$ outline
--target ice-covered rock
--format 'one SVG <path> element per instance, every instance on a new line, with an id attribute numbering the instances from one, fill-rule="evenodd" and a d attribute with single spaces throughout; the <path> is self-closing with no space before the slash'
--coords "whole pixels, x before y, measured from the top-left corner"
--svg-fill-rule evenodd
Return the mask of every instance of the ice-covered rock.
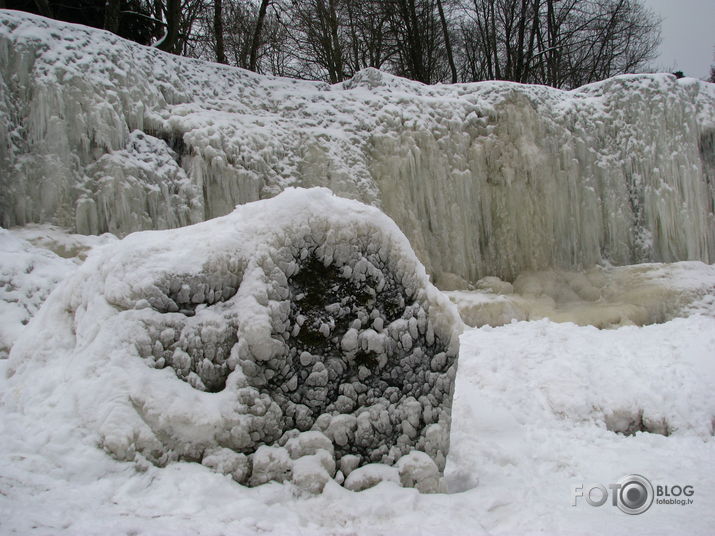
<path id="1" fill-rule="evenodd" d="M 252 456 L 252 471 L 249 483 L 253 486 L 264 484 L 270 481 L 282 482 L 291 478 L 293 469 L 293 462 L 286 449 L 281 447 L 261 445 L 257 449 Z"/>
<path id="2" fill-rule="evenodd" d="M 352 491 L 361 491 L 375 486 L 383 482 L 390 482 L 400 485 L 401 481 L 397 467 L 391 467 L 381 464 L 372 463 L 374 464 L 368 464 L 352 471 L 345 481 L 344 486 Z"/>
<path id="3" fill-rule="evenodd" d="M 288 186 L 326 186 L 338 194 L 381 207 L 403 230 L 439 287 L 461 290 L 487 274 L 511 281 L 526 270 L 590 268 L 603 259 L 619 265 L 638 262 L 715 261 L 715 85 L 688 78 L 678 80 L 666 74 L 617 77 L 569 92 L 504 82 L 427 86 L 368 69 L 344 84 L 336 85 L 274 78 L 167 54 L 97 31 L 3 10 L 0 21 L 0 224 L 6 227 L 31 222 L 52 222 L 84 233 L 174 227 L 226 214 L 237 204 L 273 196 Z"/>
<path id="4" fill-rule="evenodd" d="M 456 308 L 434 287 L 397 226 L 376 208 L 339 198 L 326 189 L 289 189 L 272 199 L 243 205 L 230 215 L 181 229 L 135 233 L 93 253 L 51 296 L 12 350 L 9 385 L 23 385 L 23 390 L 12 391 L 12 400 L 27 411 L 50 416 L 70 404 L 86 430 L 113 456 L 124 461 L 143 457 L 160 466 L 172 460 L 198 461 L 241 482 L 255 485 L 271 481 L 291 481 L 300 488 L 316 492 L 335 474 L 339 463 L 345 474 L 368 462 L 390 465 L 413 450 L 424 452 L 442 472 L 449 444 L 450 413 L 461 325 Z"/>
<path id="5" fill-rule="evenodd" d="M 219 448 L 217 449 L 210 449 L 204 452 L 201 463 L 219 473 L 229 475 L 235 480 L 239 482 L 246 482 L 251 473 L 251 459 L 245 455 L 226 448 Z"/>
<path id="6" fill-rule="evenodd" d="M 328 451 L 320 449 L 315 454 L 302 456 L 293 463 L 292 476 L 292 482 L 299 488 L 312 493 L 320 493 L 323 489 L 326 483 L 332 479 L 335 475 L 335 462 L 333 457 Z"/>
<path id="7" fill-rule="evenodd" d="M 444 486 L 442 485 L 440 472 L 433 460 L 423 452 L 417 451 L 413 451 L 399 459 L 395 465 L 399 472 L 400 480 L 403 487 L 414 487 L 424 493 L 434 493 L 443 490 Z"/>

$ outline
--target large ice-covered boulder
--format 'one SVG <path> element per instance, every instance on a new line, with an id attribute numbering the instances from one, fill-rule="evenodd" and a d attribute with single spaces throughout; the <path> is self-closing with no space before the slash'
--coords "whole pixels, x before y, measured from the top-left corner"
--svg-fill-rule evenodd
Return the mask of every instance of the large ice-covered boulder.
<path id="1" fill-rule="evenodd" d="M 454 306 L 433 286 L 406 239 L 393 222 L 376 208 L 336 197 L 327 189 L 290 189 L 273 199 L 244 205 L 227 216 L 177 230 L 138 232 L 91 255 L 84 265 L 51 296 L 11 351 L 10 383 L 24 387 L 8 395 L 25 410 L 67 419 L 67 407 L 79 418 L 85 431 L 118 460 L 145 458 L 159 466 L 173 460 L 199 461 L 246 484 L 288 480 L 309 491 L 318 491 L 331 478 L 344 479 L 346 470 L 373 463 L 392 465 L 415 451 L 423 452 L 435 468 L 420 469 L 426 480 L 408 479 L 410 484 L 427 491 L 436 489 L 448 449 L 450 418 L 461 322 Z"/>

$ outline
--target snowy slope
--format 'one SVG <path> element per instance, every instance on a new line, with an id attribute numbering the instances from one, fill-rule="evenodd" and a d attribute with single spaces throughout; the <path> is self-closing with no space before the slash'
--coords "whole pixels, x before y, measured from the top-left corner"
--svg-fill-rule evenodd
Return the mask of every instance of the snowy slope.
<path id="1" fill-rule="evenodd" d="M 442 286 L 458 288 L 487 274 L 509 279 L 528 269 L 589 267 L 604 258 L 618 265 L 644 261 L 715 260 L 715 86 L 690 79 L 678 80 L 668 75 L 623 76 L 568 92 L 543 87 L 494 82 L 429 87 L 368 69 L 344 84 L 334 86 L 261 76 L 238 69 L 168 55 L 133 44 L 106 33 L 4 10 L 0 15 L 0 222 L 5 227 L 28 222 L 48 222 L 71 227 L 81 233 L 127 233 L 138 229 L 175 227 L 226 214 L 237 204 L 271 196 L 291 185 L 326 186 L 339 194 L 379 206 L 404 230 L 425 266 Z"/>

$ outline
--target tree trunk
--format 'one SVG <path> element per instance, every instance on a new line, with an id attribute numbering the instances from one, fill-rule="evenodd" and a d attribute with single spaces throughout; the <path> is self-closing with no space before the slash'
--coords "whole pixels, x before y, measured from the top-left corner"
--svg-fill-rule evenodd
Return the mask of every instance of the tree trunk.
<path id="1" fill-rule="evenodd" d="M 49 3 L 49 0 L 35 0 L 35 4 L 37 7 L 41 15 L 45 17 L 52 18 L 53 16 L 53 11 Z"/>
<path id="2" fill-rule="evenodd" d="M 557 88 L 557 69 L 558 53 L 556 49 L 557 39 L 557 35 L 556 20 L 554 6 L 554 0 L 547 0 L 547 67 L 548 77 L 547 84 Z"/>
<path id="3" fill-rule="evenodd" d="M 270 0 L 262 0 L 260 6 L 257 20 L 253 35 L 250 53 L 249 70 L 256 72 L 257 68 L 258 50 L 260 46 L 260 38 L 265 17 Z"/>
<path id="4" fill-rule="evenodd" d="M 531 65 L 533 58 L 535 46 L 535 40 L 537 33 L 540 9 L 541 9 L 540 0 L 534 0 L 531 17 L 532 17 L 532 24 L 529 37 L 529 42 L 526 57 L 524 61 L 522 79 L 519 81 L 526 83 L 531 81 L 530 78 Z"/>
<path id="5" fill-rule="evenodd" d="M 121 0 L 106 0 L 104 12 L 104 29 L 113 33 L 117 34 L 119 29 L 120 16 L 121 4 Z"/>
<path id="6" fill-rule="evenodd" d="M 344 73 L 343 56 L 339 41 L 338 30 L 338 23 L 335 2 L 335 0 L 329 0 L 328 8 L 329 6 L 328 18 L 330 33 L 330 38 L 329 38 L 332 60 L 336 74 L 336 83 L 344 80 Z"/>
<path id="7" fill-rule="evenodd" d="M 528 9 L 527 0 L 521 0 L 521 4 L 520 15 L 518 25 L 518 31 L 516 57 L 516 65 L 514 69 L 514 75 L 512 79 L 519 82 L 523 82 L 524 70 L 524 50 L 525 44 L 526 26 L 528 22 Z"/>
<path id="8" fill-rule="evenodd" d="M 494 77 L 498 80 L 502 79 L 500 58 L 499 57 L 499 50 L 497 38 L 497 33 L 498 23 L 496 13 L 496 9 L 495 0 L 490 0 L 489 5 L 489 20 L 490 18 L 489 26 L 491 29 L 490 42 L 491 50 L 493 54 L 494 62 Z"/>
<path id="9" fill-rule="evenodd" d="M 223 26 L 222 0 L 214 0 L 214 20 L 213 22 L 216 45 L 216 61 L 223 64 L 227 63 L 225 53 Z"/>
<path id="10" fill-rule="evenodd" d="M 179 28 L 181 16 L 181 0 L 167 0 L 167 8 L 166 19 L 167 23 L 166 34 L 164 38 L 158 46 L 159 49 L 172 53 L 176 53 L 177 49 L 179 33 Z"/>
<path id="11" fill-rule="evenodd" d="M 451 83 L 457 83 L 458 79 L 457 72 L 455 64 L 447 25 L 441 0 L 437 0 L 437 5 L 442 28 L 448 60 L 451 72 Z"/>

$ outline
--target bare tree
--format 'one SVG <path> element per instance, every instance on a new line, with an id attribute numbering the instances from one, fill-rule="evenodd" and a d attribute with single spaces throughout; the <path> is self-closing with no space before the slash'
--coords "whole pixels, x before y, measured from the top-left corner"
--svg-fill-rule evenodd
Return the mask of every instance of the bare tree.
<path id="1" fill-rule="evenodd" d="M 342 22 L 339 18 L 339 2 L 346 0 L 293 0 L 288 8 L 289 32 L 291 36 L 297 76 L 302 77 L 325 79 L 331 83 L 341 82 L 346 78 L 345 65 L 345 57 L 346 45 L 341 35 Z"/>
<path id="2" fill-rule="evenodd" d="M 444 34 L 435 0 L 388 0 L 394 4 L 392 29 L 396 43 L 396 57 L 393 68 L 396 74 L 426 83 L 434 83 L 449 79 L 449 66 L 444 39 Z"/>
<path id="3" fill-rule="evenodd" d="M 216 61 L 260 72 L 265 72 L 282 75 L 286 74 L 284 57 L 288 54 L 284 32 L 277 20 L 276 12 L 270 9 L 277 0 L 262 0 L 259 4 L 248 0 L 184 0 L 184 8 L 182 14 L 182 34 L 184 53 L 189 56 Z"/>
<path id="4" fill-rule="evenodd" d="M 166 5 L 163 11 L 165 16 L 166 24 L 166 29 L 165 34 L 161 40 L 157 43 L 157 47 L 167 52 L 175 53 L 179 51 L 179 40 L 181 19 L 182 9 L 181 0 L 166 0 Z"/>
<path id="5" fill-rule="evenodd" d="M 268 6 L 270 4 L 270 0 L 262 0 L 259 9 L 257 18 L 254 29 L 251 45 L 249 63 L 249 69 L 256 72 L 257 66 L 258 51 L 261 43 L 260 38 Z"/>
<path id="6" fill-rule="evenodd" d="M 215 40 L 216 61 L 219 63 L 226 63 L 225 46 L 224 42 L 223 21 L 223 9 L 222 0 L 214 0 L 214 10 L 213 29 Z"/>
<path id="7" fill-rule="evenodd" d="M 445 49 L 449 64 L 451 75 L 451 83 L 457 83 L 458 79 L 456 66 L 454 60 L 448 27 L 444 11 L 443 5 L 441 0 L 436 0 L 445 45 Z"/>
<path id="8" fill-rule="evenodd" d="M 343 31 L 346 43 L 346 52 L 344 56 L 346 67 L 346 73 L 349 77 L 365 67 L 384 68 L 395 55 L 395 39 L 391 30 L 392 6 L 383 0 L 358 0 L 344 2 Z"/>
<path id="9" fill-rule="evenodd" d="M 41 13 L 62 17 L 68 9 L 115 33 L 125 35 L 173 53 L 217 61 L 265 73 L 340 82 L 369 66 L 426 83 L 500 79 L 570 88 L 621 73 L 643 70 L 653 58 L 659 41 L 660 20 L 638 0 L 105 0 L 81 11 L 76 6 L 91 0 L 27 0 Z M 5 5 L 14 5 L 6 0 L 0 0 Z"/>
<path id="10" fill-rule="evenodd" d="M 473 0 L 466 8 L 461 30 L 463 62 L 461 71 L 466 80 L 499 79 L 546 84 L 558 87 L 574 87 L 617 74 L 641 70 L 654 58 L 660 36 L 660 21 L 653 13 L 646 9 L 640 0 Z"/>

